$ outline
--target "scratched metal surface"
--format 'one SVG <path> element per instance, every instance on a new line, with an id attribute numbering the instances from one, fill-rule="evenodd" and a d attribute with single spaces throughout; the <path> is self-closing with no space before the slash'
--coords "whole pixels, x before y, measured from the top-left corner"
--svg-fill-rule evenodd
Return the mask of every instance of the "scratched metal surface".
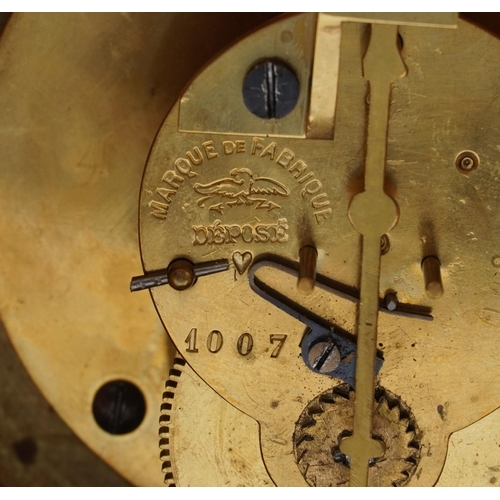
<path id="1" fill-rule="evenodd" d="M 74 39 L 65 32 L 70 28 L 79 40 L 72 49 L 87 73 L 100 69 L 108 75 L 102 83 L 111 93 L 132 75 L 144 88 L 129 84 L 131 95 L 139 90 L 141 100 L 147 95 L 156 100 L 156 108 L 148 124 L 142 124 L 150 130 L 149 142 L 153 140 L 155 131 L 173 101 L 186 83 L 204 63 L 235 38 L 273 17 L 273 13 L 201 14 L 142 14 L 123 16 L 116 14 L 15 14 L 3 35 L 10 29 L 18 31 L 10 37 L 17 37 L 18 69 L 32 75 L 29 65 L 34 64 L 44 54 L 44 68 L 37 78 L 24 77 L 23 91 L 5 82 L 6 70 L 0 78 L 9 90 L 10 108 L 21 109 L 19 116 L 35 120 L 37 115 L 43 120 L 44 108 L 48 116 L 52 115 L 50 100 L 55 81 L 66 89 L 60 95 L 67 101 L 73 101 L 79 112 L 94 105 L 99 88 L 78 87 L 80 79 L 59 64 L 51 67 Z M 19 360 L 2 328 L 0 334 L 0 480 L 2 486 L 124 486 L 129 483 L 92 452 L 59 417 L 44 397 Z M 149 67 L 151 57 L 141 57 L 140 51 L 123 60 L 121 65 L 104 68 L 96 51 L 102 42 L 103 59 L 109 55 L 105 36 L 120 22 L 125 29 L 135 26 L 134 38 L 143 41 L 142 50 L 148 50 L 148 43 L 153 43 L 157 53 L 158 65 Z M 61 134 L 48 128 L 43 148 L 48 154 L 52 149 L 56 157 L 65 155 L 79 140 L 61 144 Z M 116 108 L 100 107 L 102 135 L 123 129 L 113 113 Z M 17 145 L 15 127 L 8 123 L 3 126 L 0 138 L 2 149 L 12 152 Z M 128 230 L 134 254 L 139 260 L 139 251 L 134 236 L 136 232 L 135 199 L 131 199 Z M 137 182 L 128 188 L 136 192 L 149 145 L 145 144 L 142 158 L 135 166 Z M 127 43 L 111 45 L 115 57 L 133 50 L 130 36 Z M 79 389 L 74 382 L 60 397 L 70 400 L 78 394 Z M 155 457 L 151 473 L 161 482 L 160 460 Z M 151 454 L 158 457 L 157 438 L 153 434 Z M 72 116 L 67 123 L 68 128 L 72 128 L 79 116 Z M 8 19 L 8 15 L 0 15 L 0 31 Z M 49 177 L 54 164 L 50 159 L 45 166 Z M 128 148 L 136 152 L 137 141 L 128 141 Z M 100 157 L 101 168 L 114 161 Z M 3 41 L 3 36 L 0 40 L 0 56 L 5 56 Z M 160 390 L 154 398 L 156 408 L 161 396 Z M 58 33 L 66 33 L 64 41 L 56 39 Z M 56 57 L 47 57 L 52 45 Z M 148 78 L 157 86 L 155 96 Z M 92 139 L 88 136 L 82 136 L 83 145 Z M 156 322 L 156 315 L 151 307 L 150 318 Z M 128 108 L 130 103 L 123 99 L 122 108 Z M 123 163 L 116 162 L 116 168 L 123 168 Z M 92 46 L 92 60 L 87 60 Z M 100 43 L 94 31 L 102 38 Z M 46 220 L 51 227 L 54 221 Z M 38 102 L 43 106 L 28 104 Z"/>
<path id="2" fill-rule="evenodd" d="M 0 333 L 0 379 L 2 383 L 0 390 L 0 486 L 58 485 L 71 486 L 121 486 L 129 484 L 91 452 L 60 419 L 43 397 L 17 357 L 2 329 Z M 492 450 L 500 444 L 497 439 L 488 439 L 482 432 L 481 425 L 495 425 L 500 428 L 500 416 L 497 411 L 473 427 L 455 434 L 449 446 L 467 446 L 470 460 L 461 464 L 447 462 L 442 478 L 449 469 L 455 468 L 455 473 L 463 474 L 465 484 L 471 484 L 467 476 L 480 477 L 485 476 L 489 484 L 498 484 L 500 464 L 489 463 L 484 452 L 486 445 Z M 500 14 L 467 14 L 467 17 L 498 33 Z M 219 47 L 204 40 L 204 51 L 194 63 L 200 65 Z M 238 29 L 233 21 L 218 32 L 220 37 L 226 31 L 228 40 Z M 212 26 L 213 32 L 218 28 L 215 22 Z"/>
<path id="3" fill-rule="evenodd" d="M 401 206 L 401 221 L 391 234 L 392 251 L 383 256 L 381 290 L 396 288 L 401 302 L 432 306 L 425 294 L 419 263 L 430 250 L 419 246 L 437 238 L 447 290 L 443 300 L 432 303 L 435 323 L 413 322 L 381 314 L 379 336 L 386 360 L 380 374 L 380 384 L 397 395 L 410 406 L 422 432 L 422 455 L 411 485 L 433 485 L 438 479 L 446 457 L 448 436 L 486 416 L 498 407 L 497 381 L 500 365 L 495 349 L 498 339 L 496 326 L 471 315 L 495 304 L 494 292 L 489 286 L 497 250 L 497 234 L 486 227 L 498 227 L 498 213 L 479 208 L 496 206 L 496 193 L 489 176 L 496 176 L 496 112 L 491 100 L 498 88 L 497 64 L 500 52 L 499 41 L 461 20 L 456 30 L 401 27 L 409 73 L 393 87 L 394 108 L 388 142 L 388 174 Z M 179 254 L 200 263 L 207 259 L 226 258 L 236 266 L 243 250 L 256 260 L 264 251 L 295 260 L 301 244 L 313 240 L 318 249 L 318 272 L 354 287 L 358 280 L 359 238 L 345 216 L 352 195 L 343 180 L 349 178 L 351 191 L 357 191 L 357 173 L 362 172 L 365 113 L 365 96 L 360 64 L 364 51 L 362 26 L 347 23 L 343 28 L 341 51 L 346 55 L 341 62 L 336 124 L 334 144 L 281 137 L 275 141 L 238 134 L 245 115 L 234 116 L 232 135 L 178 133 L 176 108 L 168 117 L 158 135 L 146 169 L 141 196 L 141 248 L 146 270 L 162 269 Z M 305 402 L 322 392 L 330 382 L 305 370 L 296 350 L 305 326 L 259 300 L 236 273 L 217 274 L 180 294 L 163 287 L 152 291 L 153 299 L 177 347 L 195 371 L 225 399 L 261 423 L 261 445 L 266 466 L 277 485 L 301 485 L 289 437 Z M 225 211 L 223 204 L 205 205 L 206 197 L 199 199 L 200 186 L 217 185 L 235 166 L 287 187 L 291 194 L 264 223 L 242 203 Z M 289 174 L 300 163 L 278 170 L 269 159 L 285 167 L 282 150 L 291 158 L 304 158 L 315 169 L 304 176 L 318 176 L 316 194 L 323 188 L 335 202 L 329 210 L 335 223 L 322 225 L 314 201 L 306 201 L 307 183 L 301 194 Z M 227 71 L 226 57 L 235 57 L 227 52 L 194 82 L 179 102 L 181 113 L 185 98 L 207 109 L 216 97 L 217 77 Z M 316 292 L 307 297 L 307 306 L 321 316 L 347 321 L 347 331 L 354 331 L 355 309 Z M 482 159 L 482 167 L 468 180 L 452 166 L 457 153 L 468 148 L 477 151 Z M 245 230 L 272 223 L 290 226 L 290 238 L 238 238 Z M 235 349 L 221 347 L 234 342 L 242 331 L 255 335 L 254 349 L 246 359 Z M 289 345 L 275 361 L 265 335 L 280 331 L 289 333 Z M 186 333 L 198 332 L 201 346 L 206 341 L 208 349 L 185 348 Z M 295 295 L 294 286 L 282 277 L 274 281 L 287 296 Z M 222 145 L 230 142 L 243 144 L 238 158 Z M 199 152 L 195 167 L 182 157 L 190 150 Z M 196 301 L 196 308 L 190 316 L 176 314 Z M 468 188 L 473 186 L 482 203 L 473 203 Z M 253 61 L 265 57 L 261 47 L 256 46 Z M 418 168 L 397 168 L 402 159 Z M 213 238 L 209 235 L 229 231 L 232 236 Z M 476 122 L 490 124 L 476 134 Z M 280 33 L 281 22 L 266 28 Z M 466 215 L 453 204 L 467 205 Z M 174 166 L 180 176 L 172 180 Z M 214 332 L 220 341 L 213 346 Z M 173 201 L 165 193 L 177 194 Z M 331 165 L 324 158 L 336 158 Z M 281 377 L 286 366 L 287 378 Z"/>

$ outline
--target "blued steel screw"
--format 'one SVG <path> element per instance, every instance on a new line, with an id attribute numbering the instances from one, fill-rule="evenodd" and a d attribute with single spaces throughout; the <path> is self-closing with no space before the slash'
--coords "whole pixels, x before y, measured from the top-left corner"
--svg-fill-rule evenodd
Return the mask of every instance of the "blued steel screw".
<path id="1" fill-rule="evenodd" d="M 255 65 L 246 75 L 243 84 L 243 98 L 246 106 L 254 115 L 265 119 L 282 118 L 289 114 L 295 107 L 297 103 L 300 89 L 299 82 L 295 73 L 288 65 L 281 61 L 273 59 L 269 59 Z"/>
<path id="2" fill-rule="evenodd" d="M 320 373 L 330 373 L 336 369 L 340 362 L 340 353 L 333 340 L 328 338 L 320 341 L 312 345 L 308 354 L 308 361 L 311 367 L 316 371 Z"/>

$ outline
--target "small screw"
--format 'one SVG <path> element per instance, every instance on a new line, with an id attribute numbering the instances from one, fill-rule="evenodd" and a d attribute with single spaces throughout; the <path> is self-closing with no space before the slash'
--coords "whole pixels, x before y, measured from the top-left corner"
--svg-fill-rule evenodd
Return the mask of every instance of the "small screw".
<path id="1" fill-rule="evenodd" d="M 455 161 L 456 168 L 463 174 L 470 174 L 478 168 L 479 164 L 479 158 L 475 152 L 469 151 L 464 151 L 458 155 Z"/>
<path id="2" fill-rule="evenodd" d="M 340 363 L 340 353 L 333 340 L 328 338 L 320 341 L 312 345 L 308 354 L 308 360 L 311 367 L 316 371 L 320 373 L 329 373 L 335 370 Z"/>
<path id="3" fill-rule="evenodd" d="M 397 295 L 394 293 L 390 292 L 385 295 L 384 301 L 386 307 L 389 311 L 393 311 L 397 309 L 398 303 Z"/>

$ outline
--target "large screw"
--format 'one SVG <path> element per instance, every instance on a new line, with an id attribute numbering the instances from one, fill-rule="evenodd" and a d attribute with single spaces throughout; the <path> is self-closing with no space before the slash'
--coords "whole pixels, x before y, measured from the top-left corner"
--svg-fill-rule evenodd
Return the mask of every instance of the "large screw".
<path id="1" fill-rule="evenodd" d="M 94 398 L 92 409 L 95 420 L 100 427 L 107 432 L 113 434 L 125 434 L 133 431 L 140 425 L 144 417 L 146 410 L 146 406 L 144 396 L 137 386 L 127 381 L 121 380 L 117 380 L 106 383 L 98 390 Z"/>
<path id="2" fill-rule="evenodd" d="M 250 112 L 259 117 L 265 119 L 282 118 L 289 114 L 295 107 L 298 100 L 300 88 L 298 80 L 294 71 L 282 61 L 273 59 L 269 59 L 255 65 L 246 75 L 243 84 L 243 98 L 246 106 Z"/>

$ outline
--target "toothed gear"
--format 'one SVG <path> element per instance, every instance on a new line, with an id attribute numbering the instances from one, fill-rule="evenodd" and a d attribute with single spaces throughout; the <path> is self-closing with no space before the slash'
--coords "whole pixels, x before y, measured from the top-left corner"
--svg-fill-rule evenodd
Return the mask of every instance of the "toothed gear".
<path id="1" fill-rule="evenodd" d="M 172 486 L 272 486 L 273 482 L 264 465 L 261 453 L 258 422 L 231 405 L 208 386 L 178 354 L 173 363 L 169 378 L 166 383 L 161 407 L 160 428 L 159 430 L 162 466 L 165 485 Z"/>
<path id="2" fill-rule="evenodd" d="M 179 378 L 182 374 L 182 370 L 186 363 L 184 359 L 177 357 L 174 360 L 173 366 L 169 373 L 169 378 L 166 382 L 165 387 L 165 391 L 163 394 L 163 402 L 161 406 L 161 415 L 159 421 L 160 426 L 159 433 L 160 440 L 159 445 L 161 450 L 160 454 L 160 458 L 162 462 L 162 471 L 165 475 L 164 482 L 167 486 L 176 486 L 175 484 L 170 451 L 170 428 L 172 404 L 175 391 L 179 382 Z"/>
<path id="3" fill-rule="evenodd" d="M 339 445 L 342 437 L 352 435 L 354 411 L 354 392 L 348 384 L 342 384 L 319 395 L 308 404 L 297 421 L 293 438 L 295 458 L 301 473 L 310 486 L 349 486 L 349 458 L 340 451 Z M 403 486 L 407 484 L 415 472 L 420 458 L 420 445 L 419 432 L 413 415 L 410 409 L 400 398 L 381 387 L 377 387 L 375 394 L 376 403 L 373 421 L 373 436 L 383 441 L 387 447 L 384 456 L 370 460 L 368 486 Z"/>

